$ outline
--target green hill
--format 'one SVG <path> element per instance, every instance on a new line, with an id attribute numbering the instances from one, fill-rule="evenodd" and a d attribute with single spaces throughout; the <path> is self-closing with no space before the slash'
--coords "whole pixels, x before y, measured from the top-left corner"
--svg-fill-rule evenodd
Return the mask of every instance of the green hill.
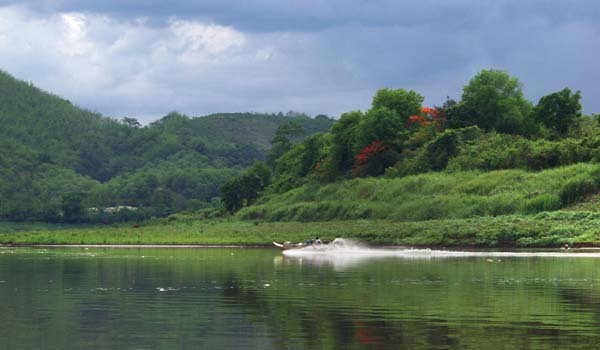
<path id="1" fill-rule="evenodd" d="M 311 118 L 303 114 L 299 114 L 291 112 L 284 115 L 283 113 L 275 114 L 235 113 L 214 114 L 203 117 L 191 119 L 188 126 L 196 136 L 204 137 L 208 139 L 217 140 L 221 140 L 227 143 L 250 144 L 257 144 L 266 148 L 270 148 L 273 135 L 279 126 L 292 120 L 296 121 L 302 126 L 305 131 L 306 135 L 327 131 L 334 121 L 323 115 Z"/>
<path id="2" fill-rule="evenodd" d="M 224 114 L 193 118 L 174 112 L 143 128 L 134 118 L 124 118 L 121 122 L 75 106 L 71 102 L 41 90 L 0 70 L 0 219 L 57 221 L 65 220 L 65 210 L 68 206 L 66 194 L 76 194 L 69 198 L 81 207 L 130 206 L 140 208 L 135 214 L 143 217 L 168 214 L 176 211 L 206 207 L 219 195 L 219 187 L 243 168 L 265 158 L 272 138 L 278 126 L 294 121 L 303 127 L 307 135 L 320 131 L 326 131 L 333 121 L 326 117 L 310 118 L 301 114 L 266 114 L 246 113 Z M 74 220 L 80 220 L 81 213 L 71 213 Z"/>

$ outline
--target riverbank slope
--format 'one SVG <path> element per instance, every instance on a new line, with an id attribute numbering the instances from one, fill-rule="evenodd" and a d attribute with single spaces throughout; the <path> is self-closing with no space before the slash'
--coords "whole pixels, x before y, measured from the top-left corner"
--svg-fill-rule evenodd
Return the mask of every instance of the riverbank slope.
<path id="1" fill-rule="evenodd" d="M 591 246 L 600 245 L 600 214 L 597 195 L 600 188 L 600 164 L 583 163 L 544 171 L 506 170 L 483 172 L 430 173 L 400 178 L 372 178 L 347 180 L 325 185 L 309 184 L 282 194 L 265 195 L 257 204 L 245 208 L 235 216 L 226 218 L 202 219 L 199 214 L 178 214 L 168 218 L 134 225 L 79 227 L 56 230 L 43 228 L 20 232 L 9 232 L 0 230 L 0 244 L 216 244 L 267 245 L 274 241 L 299 241 L 318 236 L 325 240 L 343 237 L 381 245 L 489 247 L 557 247 L 565 244 Z"/>
<path id="2" fill-rule="evenodd" d="M 229 244 L 252 245 L 263 245 L 275 241 L 302 241 L 308 238 L 318 236 L 325 240 L 332 240 L 337 237 L 350 238 L 377 245 L 398 245 L 422 247 L 558 247 L 567 243 L 573 246 L 599 246 L 600 213 L 591 211 L 558 211 L 540 213 L 533 215 L 508 215 L 502 216 L 404 222 L 396 222 L 385 220 L 353 220 L 318 222 L 257 222 L 234 220 L 210 221 L 197 221 L 187 220 L 155 223 L 134 227 L 130 225 L 61 230 L 57 231 L 37 231 L 0 234 L 0 243 L 17 245 L 52 244 L 148 244 L 225 245 Z"/>

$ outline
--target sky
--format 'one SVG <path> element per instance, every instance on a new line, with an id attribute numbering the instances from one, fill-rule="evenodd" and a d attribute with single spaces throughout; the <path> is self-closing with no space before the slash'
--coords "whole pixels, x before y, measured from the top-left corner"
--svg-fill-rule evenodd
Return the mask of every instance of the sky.
<path id="1" fill-rule="evenodd" d="M 76 105 L 116 118 L 133 117 L 145 123 L 159 119 L 173 110 L 194 116 L 223 112 L 263 112 L 272 113 L 292 111 L 337 116 L 350 110 L 368 110 L 373 94 L 382 87 L 413 89 L 424 95 L 426 105 L 441 105 L 447 96 L 460 100 L 463 86 L 481 69 L 505 69 L 522 82 L 526 98 L 536 104 L 541 96 L 569 87 L 582 92 L 582 104 L 586 113 L 600 112 L 600 65 L 596 63 L 600 48 L 600 3 L 596 0 L 561 1 L 555 0 L 444 0 L 397 1 L 393 0 L 102 0 L 0 0 L 0 69 L 71 101 Z"/>

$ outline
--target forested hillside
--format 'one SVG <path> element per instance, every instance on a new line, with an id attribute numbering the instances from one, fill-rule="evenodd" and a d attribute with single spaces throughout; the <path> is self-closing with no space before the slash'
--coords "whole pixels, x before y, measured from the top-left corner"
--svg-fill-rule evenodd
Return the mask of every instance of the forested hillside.
<path id="1" fill-rule="evenodd" d="M 461 101 L 447 100 L 440 106 L 427 107 L 422 105 L 424 97 L 417 92 L 400 89 L 382 89 L 376 92 L 370 110 L 345 112 L 327 133 L 313 135 L 292 146 L 273 161 L 272 177 L 262 177 L 258 167 L 250 168 L 223 187 L 224 204 L 232 213 L 242 209 L 238 217 L 255 220 L 310 221 L 360 219 L 390 219 L 402 221 L 490 216 L 518 213 L 525 214 L 564 208 L 587 199 L 600 191 L 600 178 L 597 166 L 567 166 L 579 163 L 597 163 L 600 159 L 600 122 L 596 115 L 582 115 L 579 91 L 574 92 L 567 88 L 544 96 L 535 104 L 525 99 L 520 82 L 506 72 L 497 70 L 482 70 L 464 87 Z M 249 190 L 253 178 L 264 178 L 258 192 Z M 539 170 L 564 167 L 543 173 Z M 504 169 L 517 169 L 509 171 L 491 172 Z M 367 177 L 380 179 L 360 180 Z"/>
<path id="2" fill-rule="evenodd" d="M 297 125 L 303 130 L 300 139 L 317 131 L 326 131 L 333 122 L 330 118 L 321 115 L 314 119 L 300 113 L 274 114 L 235 113 L 193 118 L 174 112 L 144 127 L 135 118 L 111 119 L 77 107 L 67 101 L 14 78 L 5 72 L 0 73 L 0 219 L 58 221 L 76 222 L 90 220 L 91 213 L 95 220 L 106 221 L 159 216 L 183 210 L 194 210 L 210 206 L 220 196 L 219 187 L 246 167 L 258 160 L 266 159 L 271 140 L 280 126 L 290 124 Z M 103 208 L 119 206 L 132 208 L 108 211 Z"/>

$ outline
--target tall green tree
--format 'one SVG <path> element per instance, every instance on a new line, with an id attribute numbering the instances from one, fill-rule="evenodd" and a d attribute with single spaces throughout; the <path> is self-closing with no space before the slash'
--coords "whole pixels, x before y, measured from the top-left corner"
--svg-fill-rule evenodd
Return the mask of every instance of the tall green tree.
<path id="1" fill-rule="evenodd" d="M 499 132 L 515 134 L 529 134 L 534 132 L 534 122 L 528 118 L 531 110 L 531 103 L 524 98 L 521 84 L 518 79 L 510 76 L 506 71 L 490 69 L 481 71 L 463 88 L 462 101 L 449 112 L 451 125 L 464 126 L 475 125 L 487 131 L 495 130 Z"/>
<path id="2" fill-rule="evenodd" d="M 375 141 L 381 141 L 386 144 L 391 146 L 400 147 L 402 143 L 407 137 L 409 133 L 405 127 L 405 123 L 396 110 L 385 107 L 379 107 L 369 110 L 361 120 L 358 126 L 357 137 L 357 144 L 360 149 Z"/>
<path id="3" fill-rule="evenodd" d="M 352 174 L 354 176 L 377 176 L 383 174 L 386 168 L 393 165 L 399 159 L 402 149 L 404 141 L 408 139 L 410 132 L 405 126 L 405 122 L 400 117 L 397 111 L 384 106 L 370 109 L 361 120 L 358 126 L 357 137 L 357 141 L 358 149 L 355 155 Z"/>
<path id="4" fill-rule="evenodd" d="M 581 106 L 580 101 L 581 95 L 580 90 L 574 93 L 567 87 L 562 90 L 542 97 L 533 111 L 533 118 L 553 133 L 553 136 L 560 137 L 566 136 L 570 128 L 581 115 Z"/>
<path id="5" fill-rule="evenodd" d="M 377 91 L 372 102 L 372 109 L 386 108 L 395 112 L 396 112 L 402 123 L 407 123 L 410 116 L 419 114 L 421 109 L 424 98 L 422 95 L 412 90 L 408 91 L 404 89 L 391 89 L 385 88 Z"/>
<path id="6" fill-rule="evenodd" d="M 357 139 L 358 127 L 361 121 L 364 117 L 364 113 L 360 111 L 353 111 L 342 114 L 339 120 L 330 128 L 331 140 L 330 161 L 333 163 L 332 168 L 336 170 L 341 174 L 345 173 L 350 171 L 354 163 L 354 155 L 357 150 Z"/>

